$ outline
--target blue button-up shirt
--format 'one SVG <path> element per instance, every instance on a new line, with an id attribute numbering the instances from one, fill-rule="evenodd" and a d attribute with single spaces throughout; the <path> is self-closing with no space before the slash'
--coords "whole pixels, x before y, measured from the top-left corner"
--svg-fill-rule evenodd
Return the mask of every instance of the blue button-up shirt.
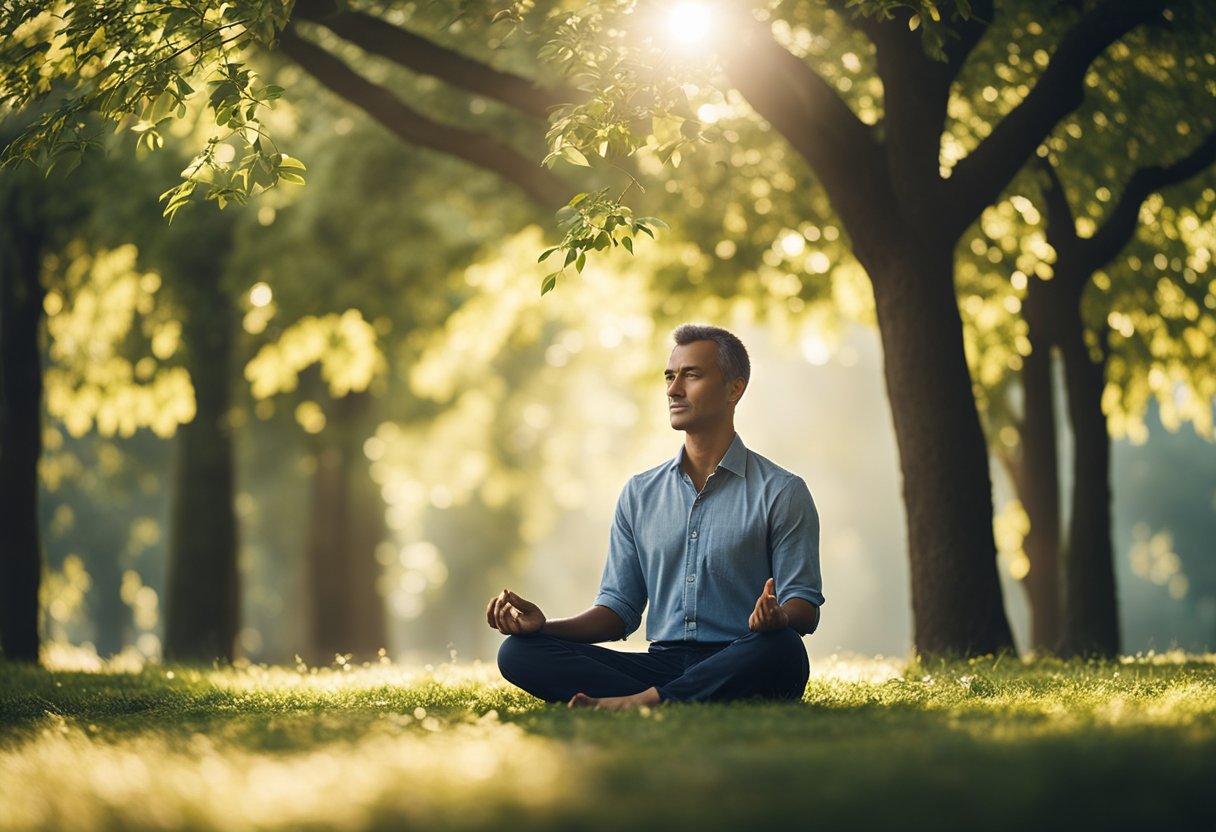
<path id="1" fill-rule="evenodd" d="M 683 447 L 674 459 L 630 479 L 618 499 L 605 570 L 594 604 L 614 610 L 624 622 L 626 636 L 637 629 L 649 599 L 646 638 L 651 641 L 730 642 L 748 633 L 748 620 L 769 576 L 774 578 L 779 603 L 799 597 L 819 607 L 824 602 L 819 561 L 819 522 L 816 508 L 805 481 L 746 448 L 738 435 L 699 494 L 682 467 Z"/>

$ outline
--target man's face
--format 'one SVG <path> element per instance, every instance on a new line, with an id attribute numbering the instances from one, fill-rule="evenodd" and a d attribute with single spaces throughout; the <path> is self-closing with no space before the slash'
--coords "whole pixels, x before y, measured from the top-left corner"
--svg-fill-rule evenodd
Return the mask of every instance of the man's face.
<path id="1" fill-rule="evenodd" d="M 718 348 L 714 342 L 706 340 L 677 346 L 672 352 L 665 374 L 671 427 L 678 430 L 703 430 L 731 420 L 735 404 L 742 393 L 744 384 L 741 378 L 727 384 L 718 363 Z"/>

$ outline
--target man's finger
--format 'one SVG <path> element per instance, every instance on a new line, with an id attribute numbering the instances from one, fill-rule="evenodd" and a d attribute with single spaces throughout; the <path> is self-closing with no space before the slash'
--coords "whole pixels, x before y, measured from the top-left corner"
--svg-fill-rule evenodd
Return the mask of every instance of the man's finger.
<path id="1" fill-rule="evenodd" d="M 527 613 L 536 607 L 534 604 L 519 596 L 515 592 L 510 592 L 508 598 L 511 604 L 523 612 Z"/>

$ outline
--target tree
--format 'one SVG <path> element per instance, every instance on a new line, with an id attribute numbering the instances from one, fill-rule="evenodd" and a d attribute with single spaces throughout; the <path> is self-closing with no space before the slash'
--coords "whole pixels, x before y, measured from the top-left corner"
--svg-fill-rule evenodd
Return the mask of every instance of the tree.
<path id="1" fill-rule="evenodd" d="M 39 649 L 38 596 L 42 565 L 37 505 L 37 467 L 41 449 L 42 364 L 38 339 L 43 297 L 40 275 L 41 258 L 46 246 L 43 219 L 36 203 L 36 192 L 9 171 L 0 182 L 4 221 L 0 236 L 0 365 L 0 503 L 4 514 L 0 567 L 0 654 L 9 659 L 37 662 Z"/>
<path id="2" fill-rule="evenodd" d="M 1075 443 L 1072 510 L 1063 575 L 1064 614 L 1058 650 L 1067 655 L 1080 654 L 1116 655 L 1120 646 L 1111 539 L 1109 433 L 1104 405 L 1111 336 L 1109 326 L 1087 324 L 1082 311 L 1082 295 L 1097 273 L 1115 259 L 1135 235 L 1143 202 L 1154 192 L 1204 172 L 1216 159 L 1216 137 L 1213 133 L 1188 155 L 1170 164 L 1139 168 L 1129 179 L 1120 198 L 1094 235 L 1082 238 L 1078 233 L 1075 215 L 1056 169 L 1048 162 L 1044 164 L 1047 178 L 1044 190 L 1047 238 L 1057 255 L 1052 284 L 1032 283 L 1027 295 L 1035 294 L 1034 308 L 1048 307 L 1047 336 L 1039 339 L 1036 348 L 1058 347 L 1063 361 L 1069 418 Z M 1110 296 L 1092 301 L 1105 323 L 1120 314 L 1101 302 Z M 1190 358 L 1206 366 L 1207 349 L 1201 348 Z M 1200 391 L 1197 397 L 1211 399 L 1211 391 Z"/>
<path id="3" fill-rule="evenodd" d="M 1202 233 L 1213 146 L 1203 66 L 1211 62 L 1205 29 L 1182 22 L 1166 36 L 1149 29 L 1130 36 L 1095 63 L 1091 77 L 1107 79 L 1038 151 L 1038 162 L 1020 175 L 1004 201 L 985 212 L 961 273 L 974 375 L 982 387 L 992 449 L 1009 471 L 1028 527 L 1021 545 L 1026 555 L 1014 564 L 1032 608 L 1032 646 L 1039 651 L 1112 655 L 1120 649 L 1110 527 L 1109 431 L 1141 417 L 1148 398 L 1135 392 L 1150 378 L 1170 381 L 1153 385 L 1169 413 L 1179 390 L 1188 392 L 1187 416 L 1201 433 L 1209 433 L 1208 342 L 1216 324 L 1203 309 L 1212 307 L 1200 277 L 1206 266 Z M 1053 353 L 1060 354 L 1074 451 L 1069 527 L 1062 536 Z M 1014 45 L 988 82 L 1027 83 L 1034 71 L 1019 66 Z M 959 106 L 975 121 L 983 119 L 983 98 Z M 1147 200 L 1153 191 L 1184 180 L 1189 183 Z M 1113 355 L 1118 373 L 1104 371 Z"/>

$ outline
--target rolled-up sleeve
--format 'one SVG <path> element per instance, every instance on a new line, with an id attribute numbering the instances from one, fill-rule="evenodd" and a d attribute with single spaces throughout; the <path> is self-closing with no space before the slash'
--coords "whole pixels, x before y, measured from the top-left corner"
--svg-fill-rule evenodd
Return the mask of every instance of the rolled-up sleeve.
<path id="1" fill-rule="evenodd" d="M 599 590 L 593 604 L 613 610 L 624 621 L 626 637 L 638 629 L 647 600 L 645 581 L 635 540 L 630 515 L 629 486 L 625 487 L 617 503 L 614 521 L 610 535 L 608 555 Z"/>
<path id="2" fill-rule="evenodd" d="M 782 489 L 772 505 L 770 523 L 772 566 L 778 601 L 782 603 L 792 598 L 800 598 L 818 607 L 824 603 L 819 553 L 820 526 L 818 513 L 809 489 L 801 478 L 793 477 Z"/>

